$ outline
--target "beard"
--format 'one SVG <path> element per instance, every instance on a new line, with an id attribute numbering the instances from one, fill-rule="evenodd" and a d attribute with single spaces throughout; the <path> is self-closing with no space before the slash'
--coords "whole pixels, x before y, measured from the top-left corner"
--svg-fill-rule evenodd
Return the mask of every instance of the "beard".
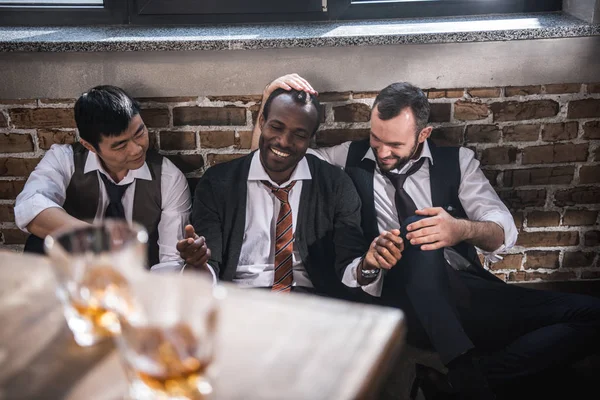
<path id="1" fill-rule="evenodd" d="M 421 145 L 416 139 L 412 148 L 411 148 L 408 156 L 401 156 L 391 155 L 385 158 L 385 160 L 395 160 L 394 164 L 383 164 L 377 156 L 377 152 L 373 149 L 372 149 L 375 155 L 377 163 L 381 171 L 386 172 L 396 169 L 400 170 L 400 169 L 420 151 Z"/>

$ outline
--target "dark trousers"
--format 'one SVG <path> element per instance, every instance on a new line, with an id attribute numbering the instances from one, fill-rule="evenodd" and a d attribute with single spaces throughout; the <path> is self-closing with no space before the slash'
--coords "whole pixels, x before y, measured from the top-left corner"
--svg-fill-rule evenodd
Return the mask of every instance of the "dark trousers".
<path id="1" fill-rule="evenodd" d="M 34 235 L 30 234 L 27 239 L 24 248 L 24 252 L 28 253 L 41 254 L 45 254 L 44 241 L 44 240 Z"/>
<path id="2" fill-rule="evenodd" d="M 424 251 L 408 245 L 400 262 L 385 276 L 382 297 L 384 304 L 401 308 L 405 314 L 408 328 L 407 341 L 414 346 L 432 348 L 439 353 L 443 362 L 447 364 L 456 357 L 475 347 L 481 356 L 480 363 L 491 385 L 500 386 L 520 378 L 533 375 L 550 368 L 564 365 L 583 357 L 599 347 L 600 329 L 600 299 L 589 296 L 524 288 L 484 278 L 469 272 L 453 270 L 445 261 L 442 250 Z"/>

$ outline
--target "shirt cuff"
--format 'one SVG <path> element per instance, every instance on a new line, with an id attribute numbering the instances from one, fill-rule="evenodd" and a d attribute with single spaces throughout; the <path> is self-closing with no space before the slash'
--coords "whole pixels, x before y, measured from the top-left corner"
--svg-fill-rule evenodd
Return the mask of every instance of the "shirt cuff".
<path id="1" fill-rule="evenodd" d="M 27 227 L 31 222 L 34 219 L 43 211 L 49 208 L 62 208 L 60 205 L 41 194 L 37 193 L 31 197 L 16 204 L 14 209 L 15 217 L 15 222 L 18 228 L 25 232 L 30 233 L 27 229 Z"/>
<path id="2" fill-rule="evenodd" d="M 487 261 L 494 263 L 502 260 L 502 257 L 498 256 L 498 254 L 502 253 L 513 247 L 516 241 L 517 236 L 517 232 L 512 215 L 501 212 L 492 212 L 484 215 L 479 221 L 493 222 L 502 228 L 504 233 L 504 243 L 497 249 L 490 252 L 477 248 L 478 251 L 484 256 Z"/>
<path id="3" fill-rule="evenodd" d="M 348 287 L 354 288 L 361 287 L 364 292 L 371 295 L 376 297 L 380 297 L 381 295 L 383 283 L 383 271 L 380 272 L 377 277 L 374 281 L 367 285 L 362 286 L 358 283 L 357 278 L 357 270 L 358 266 L 362 259 L 362 257 L 353 260 L 346 268 L 342 279 L 342 283 Z"/>

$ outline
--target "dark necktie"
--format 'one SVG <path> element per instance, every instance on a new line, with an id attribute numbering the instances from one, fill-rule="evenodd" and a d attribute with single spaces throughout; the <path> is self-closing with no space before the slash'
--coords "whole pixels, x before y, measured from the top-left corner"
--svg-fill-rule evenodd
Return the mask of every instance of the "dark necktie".
<path id="1" fill-rule="evenodd" d="M 293 284 L 293 248 L 294 238 L 291 207 L 288 200 L 288 194 L 297 181 L 293 181 L 287 186 L 282 188 L 278 188 L 274 186 L 267 181 L 260 181 L 270 189 L 280 202 L 280 208 L 276 224 L 275 256 L 274 269 L 274 279 L 272 291 L 277 292 L 290 292 Z"/>
<path id="2" fill-rule="evenodd" d="M 406 192 L 403 187 L 407 177 L 413 174 L 419 170 L 427 158 L 421 158 L 409 168 L 407 172 L 403 174 L 394 174 L 388 171 L 383 173 L 393 184 L 396 190 L 395 199 L 396 207 L 400 224 L 408 217 L 414 215 L 417 208 L 413 200 Z"/>
<path id="3" fill-rule="evenodd" d="M 125 215 L 124 208 L 122 202 L 122 198 L 126 190 L 131 183 L 126 185 L 117 185 L 109 180 L 105 174 L 98 172 L 104 183 L 107 193 L 109 197 L 109 204 L 106 210 L 104 217 L 106 218 L 125 219 Z"/>

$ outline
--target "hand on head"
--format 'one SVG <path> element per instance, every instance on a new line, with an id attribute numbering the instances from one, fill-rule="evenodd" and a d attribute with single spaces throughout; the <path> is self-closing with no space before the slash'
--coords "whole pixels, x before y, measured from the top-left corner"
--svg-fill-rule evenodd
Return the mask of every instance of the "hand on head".
<path id="1" fill-rule="evenodd" d="M 186 225 L 184 239 L 178 241 L 176 247 L 180 254 L 180 257 L 185 261 L 187 265 L 197 268 L 205 268 L 211 254 L 209 247 L 208 248 L 204 237 L 201 237 L 196 234 L 192 225 Z"/>
<path id="2" fill-rule="evenodd" d="M 378 237 L 373 240 L 365 257 L 364 262 L 364 269 L 371 269 L 378 268 L 381 269 L 391 269 L 401 259 L 404 248 L 404 244 L 400 236 L 400 232 L 397 228 L 393 230 L 382 232 Z"/>
<path id="3" fill-rule="evenodd" d="M 288 91 L 293 89 L 307 92 L 311 94 L 318 95 L 317 91 L 313 89 L 309 82 L 304 79 L 297 74 L 293 73 L 279 77 L 270 83 L 266 86 L 263 92 L 263 100 L 269 97 L 270 94 L 275 90 L 279 88 L 283 89 Z"/>

